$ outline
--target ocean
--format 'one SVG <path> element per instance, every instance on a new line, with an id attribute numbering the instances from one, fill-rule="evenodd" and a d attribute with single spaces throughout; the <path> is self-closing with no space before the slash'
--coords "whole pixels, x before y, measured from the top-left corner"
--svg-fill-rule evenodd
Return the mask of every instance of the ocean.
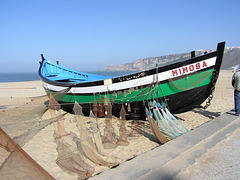
<path id="1" fill-rule="evenodd" d="M 38 77 L 38 73 L 0 73 L 0 82 L 16 82 L 29 81 L 33 81 L 40 80 L 39 75 Z"/>
<path id="2" fill-rule="evenodd" d="M 0 82 L 16 82 L 29 81 L 33 81 L 40 80 L 38 73 L 0 73 Z M 133 73 L 132 71 L 96 71 L 92 72 L 86 72 L 89 73 L 101 75 L 112 76 L 119 76 L 121 75 Z"/>

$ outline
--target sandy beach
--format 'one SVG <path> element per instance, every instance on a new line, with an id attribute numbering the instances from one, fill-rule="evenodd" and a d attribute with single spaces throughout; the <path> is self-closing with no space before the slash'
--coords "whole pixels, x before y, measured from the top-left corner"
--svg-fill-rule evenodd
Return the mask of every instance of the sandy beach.
<path id="1" fill-rule="evenodd" d="M 112 144 L 106 144 L 108 148 L 98 148 L 91 151 L 94 159 L 89 159 L 88 148 L 92 147 L 91 141 L 95 141 L 99 137 L 103 139 L 107 137 L 107 132 L 105 128 L 105 118 L 98 118 L 97 122 L 100 130 L 98 132 L 95 127 L 96 121 L 94 117 L 87 117 L 77 116 L 60 110 L 55 113 L 61 116 L 61 122 L 54 122 L 53 116 L 44 103 L 48 100 L 44 90 L 40 81 L 30 81 L 28 82 L 4 83 L 0 83 L 0 127 L 23 148 L 24 151 L 28 154 L 52 176 L 56 179 L 72 179 L 85 178 L 82 174 L 75 171 L 69 171 L 73 167 L 81 172 L 85 171 L 94 176 L 94 175 L 106 170 L 115 165 L 121 163 L 159 146 L 159 144 L 151 131 L 148 121 L 139 121 L 138 124 L 134 124 L 129 120 L 125 123 L 126 130 L 120 131 L 122 121 L 114 117 L 111 118 L 112 130 L 117 137 L 126 134 L 128 138 L 120 145 L 109 148 Z M 231 85 L 232 71 L 221 70 L 211 104 L 207 109 L 196 108 L 191 111 L 175 115 L 184 126 L 191 130 L 233 109 L 233 89 Z M 0 165 L 3 165 L 9 154 L 5 149 L 0 147 Z M 77 158 L 82 162 L 80 165 L 73 160 Z M 62 159 L 64 153 L 68 158 Z M 65 167 L 67 159 L 68 167 Z M 202 105 L 203 107 L 206 103 L 205 101 Z M 90 137 L 88 132 L 92 132 Z M 133 131 L 137 129 L 137 133 Z M 62 151 L 63 148 L 67 151 Z"/>

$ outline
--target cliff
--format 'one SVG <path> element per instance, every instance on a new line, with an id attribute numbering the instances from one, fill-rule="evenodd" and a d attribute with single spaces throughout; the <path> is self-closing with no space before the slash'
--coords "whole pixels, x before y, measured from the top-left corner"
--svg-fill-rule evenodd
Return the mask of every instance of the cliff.
<path id="1" fill-rule="evenodd" d="M 105 72 L 106 71 L 140 71 L 156 67 L 156 63 L 158 66 L 162 66 L 170 64 L 177 62 L 180 62 L 188 59 L 191 58 L 191 53 L 182 53 L 180 54 L 174 54 L 156 57 L 151 57 L 147 58 L 139 59 L 131 63 L 116 65 L 108 65 L 104 67 Z M 240 64 L 240 47 L 228 47 L 226 48 L 225 49 L 224 56 L 221 68 L 222 69 L 228 70 L 239 64 Z M 199 50 L 195 51 L 195 55 L 198 56 L 205 54 L 203 53 L 208 53 L 214 51 L 214 50 L 209 49 L 207 50 Z"/>

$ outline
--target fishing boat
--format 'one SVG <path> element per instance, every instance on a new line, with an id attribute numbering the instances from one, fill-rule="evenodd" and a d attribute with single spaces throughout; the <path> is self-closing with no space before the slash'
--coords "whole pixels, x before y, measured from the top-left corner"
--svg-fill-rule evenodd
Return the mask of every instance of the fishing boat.
<path id="1" fill-rule="evenodd" d="M 46 59 L 42 55 L 42 61 L 40 62 L 39 75 L 45 90 L 47 94 L 56 94 L 55 98 L 61 105 L 61 106 L 69 111 L 71 111 L 75 102 L 79 103 L 83 109 L 84 115 L 88 115 L 91 109 L 93 104 L 105 104 L 108 97 L 112 105 L 112 110 L 114 115 L 118 116 L 123 104 L 131 118 L 139 118 L 145 115 L 144 101 L 156 100 L 158 102 L 164 103 L 172 113 L 176 113 L 188 111 L 196 107 L 202 107 L 202 103 L 209 98 L 211 99 L 219 73 L 223 57 L 225 42 L 222 42 L 217 44 L 217 48 L 215 51 L 196 57 L 194 50 L 191 54 L 190 59 L 164 66 L 157 66 L 154 68 L 120 76 L 105 76 L 81 72 L 63 67 L 58 63 L 54 63 Z M 206 108 L 210 103 L 210 99 L 205 106 Z"/>

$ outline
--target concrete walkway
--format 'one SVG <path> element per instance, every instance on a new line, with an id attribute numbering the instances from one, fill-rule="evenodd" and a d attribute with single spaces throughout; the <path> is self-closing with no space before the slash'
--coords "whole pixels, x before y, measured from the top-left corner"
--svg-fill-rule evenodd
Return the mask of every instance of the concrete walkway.
<path id="1" fill-rule="evenodd" d="M 152 179 L 161 180 L 174 179 L 178 180 L 183 179 L 240 179 L 240 117 L 236 116 L 230 112 L 210 121 L 195 129 L 167 143 L 122 164 L 117 167 L 104 172 L 89 179 L 111 180 L 116 179 L 143 179 L 154 180 Z"/>

